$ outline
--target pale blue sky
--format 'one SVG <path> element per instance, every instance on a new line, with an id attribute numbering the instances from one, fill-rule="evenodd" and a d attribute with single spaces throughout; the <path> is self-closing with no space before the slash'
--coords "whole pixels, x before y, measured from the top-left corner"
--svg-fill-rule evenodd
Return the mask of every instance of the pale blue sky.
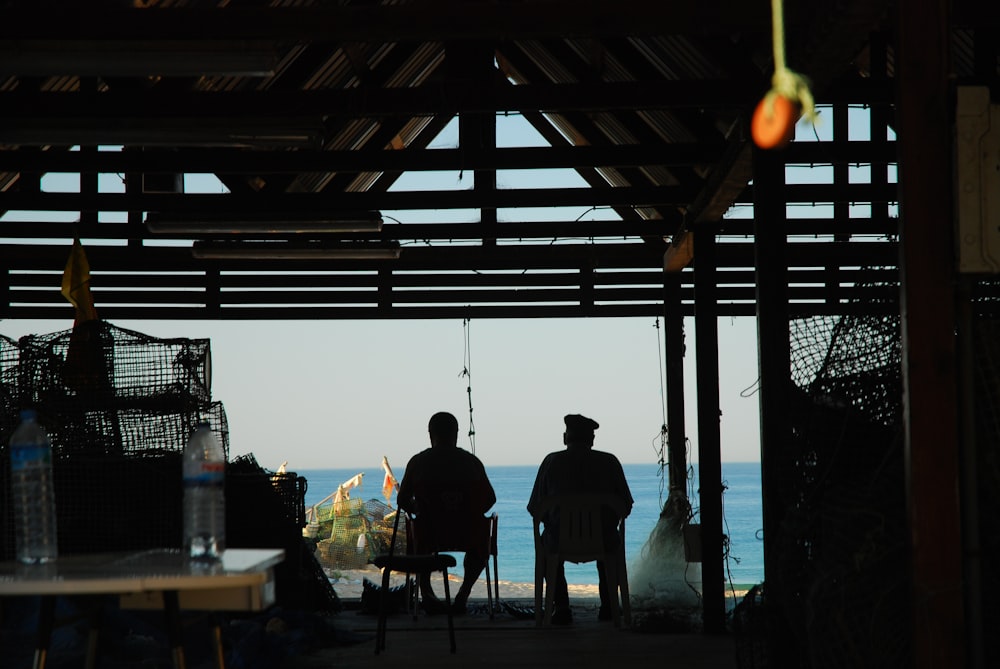
<path id="1" fill-rule="evenodd" d="M 274 470 L 286 459 L 290 468 L 378 468 L 384 454 L 393 466 L 401 468 L 412 453 L 427 446 L 426 421 L 434 411 L 449 410 L 460 420 L 460 445 L 469 449 L 469 378 L 464 377 L 466 330 L 461 320 L 428 321 L 177 322 L 123 321 L 114 324 L 158 337 L 210 338 L 213 364 L 212 398 L 223 402 L 229 423 L 232 456 L 253 453 L 261 465 Z M 472 320 L 468 326 L 472 402 L 476 453 L 489 466 L 538 463 L 546 452 L 561 449 L 562 417 L 567 413 L 584 413 L 600 423 L 595 447 L 616 453 L 623 462 L 657 464 L 664 409 L 661 391 L 662 331 L 652 318 L 619 319 L 564 319 Z M 720 391 L 723 460 L 734 461 L 759 460 L 756 352 L 756 341 L 752 318 L 720 320 Z M 10 337 L 59 331 L 72 327 L 70 306 L 65 321 L 0 321 L 0 333 Z M 688 318 L 686 373 L 689 438 L 696 449 L 693 322 Z"/>
<path id="2" fill-rule="evenodd" d="M 469 449 L 469 379 L 463 376 L 468 333 L 476 453 L 489 466 L 537 464 L 548 451 L 560 449 L 564 413 L 584 413 L 601 423 L 595 447 L 616 453 L 623 462 L 657 464 L 664 412 L 662 331 L 651 317 L 617 319 L 563 319 L 472 320 L 466 330 L 461 320 L 419 321 L 296 321 L 292 322 L 122 321 L 113 324 L 157 337 L 210 338 L 213 360 L 213 398 L 224 403 L 230 427 L 231 455 L 252 453 L 263 466 L 273 469 L 288 459 L 290 469 L 379 467 L 383 454 L 400 469 L 414 452 L 427 446 L 426 423 L 432 413 L 445 409 L 459 417 L 462 445 Z M 752 318 L 719 320 L 722 460 L 750 461 L 759 460 L 756 334 Z M 580 177 L 567 170 L 500 172 L 500 187 L 584 186 Z M 685 362 L 688 437 L 697 460 L 694 319 L 686 319 L 687 351 Z M 471 174 L 424 173 L 405 176 L 394 188 L 471 188 Z M 534 146 L 543 142 L 518 116 L 498 116 L 499 146 Z M 66 321 L 0 321 L 0 333 L 13 338 L 68 329 L 72 324 L 72 309 L 67 302 Z M 526 220 L 614 218 L 609 211 L 578 209 L 499 212 L 501 218 Z M 447 211 L 417 213 L 385 211 L 386 220 L 476 220 L 477 212 Z M 800 124 L 796 141 L 829 141 L 831 130 L 822 118 L 816 129 Z M 851 114 L 851 139 L 867 139 L 867 113 L 860 109 Z M 217 191 L 222 186 L 212 179 L 190 178 L 187 190 Z M 455 124 L 444 131 L 433 146 L 456 146 Z M 64 177 L 58 181 L 53 177 L 46 187 L 61 190 L 79 188 Z M 870 167 L 852 167 L 852 180 L 870 180 Z M 809 180 L 829 180 L 823 165 L 809 169 Z M 104 175 L 101 189 L 121 188 L 112 175 Z M 99 301 L 100 267 L 93 267 L 93 285 Z M 822 203 L 808 203 L 807 210 L 823 213 Z M 733 210 L 732 216 L 749 216 L 753 212 Z M 805 215 L 790 204 L 791 216 Z"/>

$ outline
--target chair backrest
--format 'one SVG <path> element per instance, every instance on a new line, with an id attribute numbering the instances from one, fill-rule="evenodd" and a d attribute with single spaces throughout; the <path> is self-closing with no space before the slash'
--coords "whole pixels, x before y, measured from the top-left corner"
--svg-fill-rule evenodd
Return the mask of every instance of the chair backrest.
<path id="1" fill-rule="evenodd" d="M 402 516 L 405 528 L 405 535 L 407 539 L 406 548 L 409 550 L 412 519 L 404 510 L 397 508 L 393 513 L 394 518 L 392 531 L 387 554 L 390 558 L 396 554 L 397 549 L 397 541 L 400 519 Z"/>
<path id="2" fill-rule="evenodd" d="M 574 493 L 547 497 L 543 502 L 534 523 L 535 527 L 536 542 L 541 542 L 540 523 L 545 521 L 549 529 L 557 529 L 557 545 L 547 551 L 558 553 L 561 559 L 573 562 L 585 562 L 600 559 L 617 548 L 622 539 L 624 520 L 624 502 L 615 495 L 599 493 Z"/>
<path id="3" fill-rule="evenodd" d="M 411 534 L 417 550 L 422 553 L 451 552 L 466 552 L 473 546 L 480 548 L 480 552 L 492 548 L 492 522 L 491 518 L 470 511 L 461 491 L 442 490 L 430 499 L 417 499 L 415 504 L 417 511 L 411 520 L 412 528 Z M 495 550 L 488 553 L 495 555 Z"/>

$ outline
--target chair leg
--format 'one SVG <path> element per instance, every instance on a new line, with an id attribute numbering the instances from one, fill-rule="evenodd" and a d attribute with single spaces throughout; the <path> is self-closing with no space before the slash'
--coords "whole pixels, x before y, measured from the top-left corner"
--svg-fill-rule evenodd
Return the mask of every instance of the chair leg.
<path id="1" fill-rule="evenodd" d="M 491 576 L 489 566 L 489 560 L 487 560 L 487 564 L 485 570 L 487 598 L 488 600 L 488 607 L 489 617 L 492 621 L 494 617 L 494 601 Z"/>
<path id="2" fill-rule="evenodd" d="M 611 607 L 612 620 L 616 628 L 621 628 L 622 624 L 622 609 L 619 599 L 619 591 L 620 587 L 619 578 L 619 572 L 617 564 L 617 557 L 610 559 L 603 560 L 604 577 L 606 586 L 606 596 Z"/>
<path id="3" fill-rule="evenodd" d="M 543 608 L 544 586 L 544 580 L 546 572 L 546 568 L 544 556 L 536 554 L 535 569 L 535 600 L 534 609 L 536 626 L 542 626 L 544 609 Z"/>
<path id="4" fill-rule="evenodd" d="M 555 606 L 555 595 L 556 583 L 558 579 L 558 567 L 560 560 L 558 555 L 549 555 L 546 559 L 546 578 L 545 589 L 544 625 L 551 625 L 553 613 Z"/>
<path id="5" fill-rule="evenodd" d="M 625 626 L 631 626 L 631 615 L 630 598 L 627 569 L 625 561 L 624 548 L 619 552 L 618 571 L 619 588 L 621 595 L 621 600 L 623 612 L 623 617 Z"/>
<path id="6" fill-rule="evenodd" d="M 419 586 L 417 582 L 412 579 L 419 576 L 408 573 L 407 572 L 405 586 L 406 612 L 413 615 L 415 620 L 417 614 L 419 594 Z"/>
<path id="7" fill-rule="evenodd" d="M 456 653 L 456 646 L 454 626 L 449 584 L 447 568 L 442 571 L 442 575 L 443 573 L 445 600 L 446 604 L 450 646 L 451 653 Z"/>
<path id="8" fill-rule="evenodd" d="M 492 558 L 493 562 L 493 580 L 494 594 L 493 599 L 499 609 L 499 604 L 500 600 L 499 595 L 499 583 L 498 574 L 497 557 L 495 553 Z M 491 619 L 492 617 L 492 608 L 491 610 Z"/>
<path id="9" fill-rule="evenodd" d="M 412 592 L 410 586 L 410 581 L 411 575 L 407 573 L 405 574 L 404 589 L 404 595 L 406 604 L 405 607 L 405 612 L 409 614 L 415 610 L 415 593 Z"/>
<path id="10" fill-rule="evenodd" d="M 425 595 L 423 591 L 422 578 L 420 574 L 417 574 L 417 581 L 415 589 L 415 594 L 413 598 L 412 617 L 413 621 L 417 621 L 421 602 Z"/>
<path id="11" fill-rule="evenodd" d="M 389 596 L 389 586 L 391 570 L 384 567 L 379 603 L 378 619 L 377 623 L 375 653 L 376 655 L 385 648 L 386 624 Z"/>

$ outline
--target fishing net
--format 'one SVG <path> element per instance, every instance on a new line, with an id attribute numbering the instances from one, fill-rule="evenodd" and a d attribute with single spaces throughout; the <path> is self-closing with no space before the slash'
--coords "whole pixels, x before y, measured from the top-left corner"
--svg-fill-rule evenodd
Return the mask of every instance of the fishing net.
<path id="1" fill-rule="evenodd" d="M 629 566 L 629 587 L 633 608 L 642 617 L 654 611 L 659 618 L 670 616 L 680 623 L 688 619 L 690 626 L 697 626 L 696 618 L 700 617 L 701 566 L 700 557 L 692 546 L 698 526 L 689 524 L 692 514 L 686 498 L 676 492 L 668 501 L 638 555 Z"/>
<path id="2" fill-rule="evenodd" d="M 34 407 L 51 438 L 60 552 L 64 554 L 177 546 L 181 543 L 180 497 L 181 453 L 198 420 L 207 419 L 228 457 L 229 448 L 228 424 L 222 404 L 211 400 L 209 389 L 210 361 L 208 340 L 159 339 L 100 321 L 88 321 L 66 331 L 0 340 L 0 477 L 9 480 L 9 461 L 6 451 L 20 408 Z M 8 497 L 0 494 L 0 558 L 13 556 L 13 527 Z"/>
<path id="3" fill-rule="evenodd" d="M 388 553 L 393 531 L 396 509 L 379 500 L 345 499 L 314 508 L 311 512 L 309 533 L 315 532 L 318 559 L 325 569 L 336 571 L 367 568 L 372 558 L 381 553 Z M 406 551 L 406 518 L 404 514 L 400 519 L 394 552 L 401 553 Z"/>
<path id="4" fill-rule="evenodd" d="M 781 470 L 769 479 L 768 505 L 785 511 L 779 527 L 772 529 L 765 547 L 770 573 L 778 575 L 738 605 L 734 618 L 742 666 L 835 667 L 909 665 L 909 593 L 903 455 L 900 321 L 893 308 L 872 304 L 850 315 L 812 317 L 790 321 L 791 382 L 788 414 L 792 437 L 788 445 L 773 444 L 767 466 Z"/>
<path id="5" fill-rule="evenodd" d="M 0 334 L 0 437 L 6 442 L 16 425 L 18 417 L 17 380 L 19 353 L 17 342 Z"/>
<path id="6" fill-rule="evenodd" d="M 997 300 L 977 298 L 974 302 L 983 309 L 976 314 L 971 330 L 971 356 L 973 366 L 972 399 L 974 406 L 974 436 L 964 438 L 964 446 L 972 452 L 968 458 L 975 472 L 964 484 L 970 495 L 962 502 L 977 511 L 968 513 L 970 521 L 963 530 L 968 551 L 986 560 L 1000 552 L 1000 534 L 996 530 L 996 520 L 1000 515 L 1000 321 L 995 310 Z M 987 597 L 1000 588 L 1000 572 L 974 559 L 968 561 L 967 581 L 970 591 Z M 977 605 L 972 594 L 970 610 L 970 635 L 986 638 L 1000 626 L 1000 608 L 987 604 Z M 982 666 L 1000 666 L 1000 648 L 995 644 L 984 642 L 979 645 L 983 652 Z M 975 289 L 995 296 L 1000 288 L 997 280 L 982 280 Z M 978 611 L 978 618 L 971 613 Z"/>
<path id="7" fill-rule="evenodd" d="M 283 607 L 328 612 L 340 610 L 340 602 L 318 560 L 312 545 L 303 538 L 302 530 L 306 523 L 305 512 L 305 499 L 307 480 L 293 472 L 276 473 L 261 467 L 252 454 L 240 455 L 228 464 L 226 475 L 226 525 L 228 546 L 235 548 L 283 548 L 286 557 L 274 570 L 277 602 Z"/>
<path id="8" fill-rule="evenodd" d="M 20 404 L 58 411 L 106 410 L 124 408 L 135 410 L 145 409 L 156 412 L 185 410 L 210 402 L 211 365 L 209 340 L 205 339 L 161 339 L 116 326 L 104 321 L 87 321 L 69 330 L 49 334 L 24 336 L 18 342 L 19 353 L 17 390 Z"/>

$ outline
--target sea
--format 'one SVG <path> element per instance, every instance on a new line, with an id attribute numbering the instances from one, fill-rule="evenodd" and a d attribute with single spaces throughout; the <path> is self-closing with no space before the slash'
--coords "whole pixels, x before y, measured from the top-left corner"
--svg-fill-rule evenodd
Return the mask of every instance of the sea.
<path id="1" fill-rule="evenodd" d="M 761 476 L 760 462 L 731 462 L 722 464 L 724 533 L 727 537 L 724 570 L 729 584 L 736 588 L 746 588 L 763 581 L 764 573 L 762 523 Z M 526 508 L 538 465 L 486 467 L 498 499 L 493 509 L 498 515 L 498 580 L 516 583 L 532 583 L 534 579 L 534 555 L 532 522 Z M 657 523 L 667 490 L 666 471 L 655 464 L 624 464 L 623 468 L 635 503 L 626 523 L 626 561 L 630 565 L 644 557 L 643 549 Z M 296 470 L 297 474 L 306 479 L 305 503 L 307 508 L 322 501 L 344 483 L 362 473 L 361 485 L 348 490 L 352 499 L 384 499 L 381 494 L 385 471 L 380 467 L 369 469 L 316 469 Z M 597 574 L 593 564 L 566 565 L 567 581 L 572 584 L 597 585 Z M 688 494 L 696 515 L 692 522 L 697 522 L 698 488 L 696 465 L 688 485 Z M 405 472 L 394 468 L 394 474 L 401 480 Z M 395 497 L 389 503 L 395 507 Z"/>

